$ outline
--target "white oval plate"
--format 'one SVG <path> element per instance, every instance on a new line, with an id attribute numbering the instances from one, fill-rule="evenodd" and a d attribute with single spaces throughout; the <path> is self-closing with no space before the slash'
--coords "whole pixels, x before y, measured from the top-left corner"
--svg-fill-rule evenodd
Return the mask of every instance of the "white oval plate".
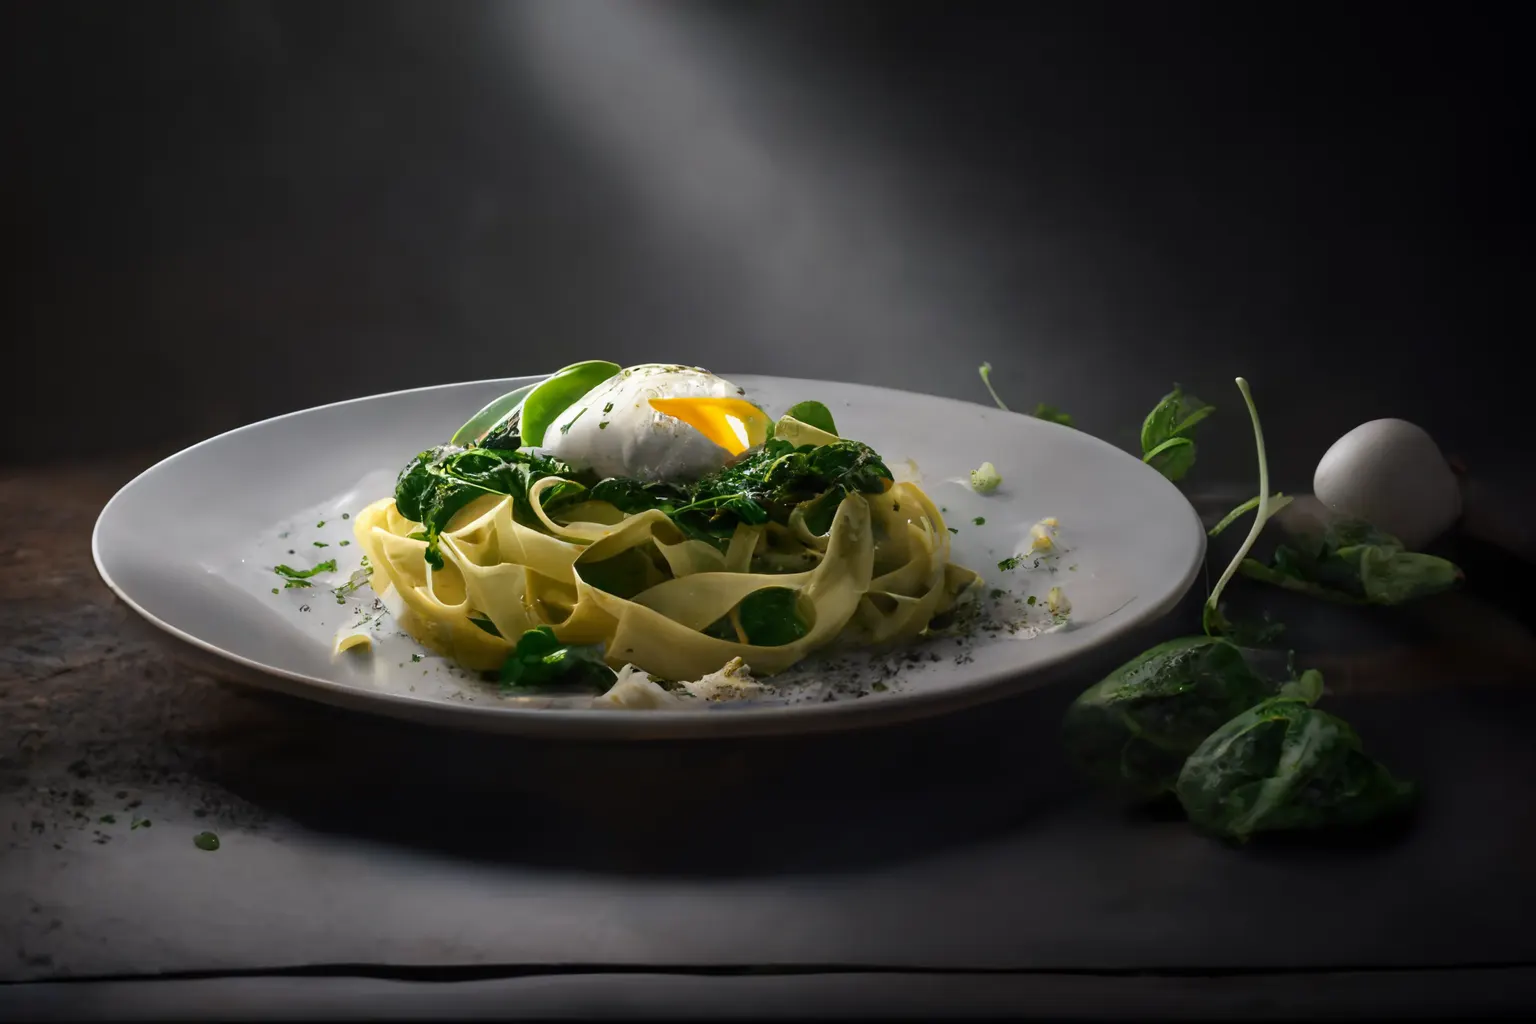
<path id="1" fill-rule="evenodd" d="M 952 558 L 984 575 L 989 626 L 964 640 L 946 637 L 897 654 L 839 656 L 808 661 L 777 678 L 775 699 L 670 710 L 597 710 L 584 699 L 511 697 L 426 651 L 392 626 L 366 587 L 339 603 L 333 589 L 361 559 L 349 516 L 392 490 L 397 472 L 415 453 L 445 440 L 488 400 L 536 378 L 517 378 L 424 388 L 343 402 L 269 419 L 206 440 L 147 469 L 109 500 L 95 526 L 92 551 L 101 576 L 123 601 L 203 663 L 249 683 L 345 707 L 419 720 L 511 733 L 598 738 L 719 737 L 861 726 L 953 710 L 1024 689 L 1043 670 L 1090 651 L 1168 612 L 1186 592 L 1202 565 L 1206 537 L 1193 508 L 1174 485 L 1127 453 L 1074 429 L 976 404 L 868 386 L 768 377 L 730 377 L 774 416 L 799 400 L 818 399 L 832 409 L 841 433 L 874 446 L 899 479 L 915 479 L 942 509 L 955 532 Z M 1059 520 L 1057 555 L 1002 572 L 998 561 L 1029 549 L 1031 526 L 1047 516 Z M 307 566 L 335 556 L 340 570 L 310 589 L 283 590 L 273 564 Z M 372 653 L 331 654 L 336 631 L 367 619 L 376 637 Z M 1005 483 L 988 497 L 970 489 L 969 470 L 993 461 Z M 1072 605 L 1065 626 L 1046 611 L 1046 594 L 1058 585 Z"/>

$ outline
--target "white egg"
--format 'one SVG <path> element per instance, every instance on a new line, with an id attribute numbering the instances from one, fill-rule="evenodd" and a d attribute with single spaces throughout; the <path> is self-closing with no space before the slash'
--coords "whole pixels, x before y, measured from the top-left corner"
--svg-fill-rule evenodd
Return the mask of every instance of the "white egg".
<path id="1" fill-rule="evenodd" d="M 687 423 L 653 409 L 648 402 L 653 398 L 739 397 L 743 392 L 735 385 L 701 368 L 664 364 L 647 364 L 629 368 L 592 389 L 553 421 L 543 440 L 546 451 L 580 469 L 591 469 L 602 477 L 619 476 L 651 481 L 695 479 L 724 466 L 731 454 Z"/>
<path id="2" fill-rule="evenodd" d="M 1458 481 L 1432 437 L 1423 429 L 1405 420 L 1388 418 L 1370 421 L 1351 430 L 1334 443 L 1319 462 L 1314 477 L 1315 496 L 1334 514 L 1363 519 L 1400 540 L 1410 550 L 1419 550 L 1449 529 L 1461 513 L 1461 496 Z"/>

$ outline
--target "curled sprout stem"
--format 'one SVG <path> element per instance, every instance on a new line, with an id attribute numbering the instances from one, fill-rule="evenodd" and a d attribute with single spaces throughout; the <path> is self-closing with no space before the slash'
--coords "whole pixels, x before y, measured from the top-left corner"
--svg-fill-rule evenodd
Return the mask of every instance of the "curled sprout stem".
<path id="1" fill-rule="evenodd" d="M 984 362 L 979 369 L 980 377 L 997 406 L 1004 411 L 1011 411 L 999 397 L 990 380 L 991 366 L 989 362 Z"/>
<path id="2" fill-rule="evenodd" d="M 1270 512 L 1271 500 L 1266 456 L 1261 423 L 1248 384 L 1243 377 L 1236 377 L 1235 382 L 1245 401 L 1252 422 L 1257 452 L 1259 475 L 1259 492 L 1255 517 L 1251 529 L 1232 561 L 1218 580 L 1207 601 L 1207 612 L 1217 610 L 1221 593 L 1248 554 L 1263 529 Z"/>

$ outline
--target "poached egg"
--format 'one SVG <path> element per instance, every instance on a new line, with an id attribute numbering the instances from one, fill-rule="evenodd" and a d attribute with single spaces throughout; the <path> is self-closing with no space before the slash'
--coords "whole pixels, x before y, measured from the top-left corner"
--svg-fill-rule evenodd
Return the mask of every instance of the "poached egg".
<path id="1" fill-rule="evenodd" d="M 764 442 L 771 420 L 760 408 L 743 398 L 744 390 L 702 368 L 667 364 L 645 364 L 625 369 L 590 390 L 554 419 L 542 442 L 547 452 L 579 469 L 590 469 L 602 477 L 629 477 L 649 482 L 694 480 L 725 465 L 735 456 Z"/>

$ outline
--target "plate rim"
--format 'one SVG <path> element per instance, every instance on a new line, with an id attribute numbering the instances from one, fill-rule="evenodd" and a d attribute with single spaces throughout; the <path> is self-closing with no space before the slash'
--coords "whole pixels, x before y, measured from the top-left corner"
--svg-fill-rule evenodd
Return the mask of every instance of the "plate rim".
<path id="1" fill-rule="evenodd" d="M 114 506 L 150 475 L 208 445 L 273 423 L 341 407 L 409 395 L 488 385 L 521 385 L 548 376 L 539 374 L 442 383 L 359 396 L 278 414 L 217 433 L 155 461 L 118 488 L 99 511 L 91 532 L 91 555 L 98 574 L 113 594 L 146 623 L 175 642 L 175 652 L 217 680 L 231 676 L 255 688 L 385 717 L 530 738 L 613 740 L 705 740 L 844 731 L 888 725 L 947 714 L 996 701 L 1052 682 L 1052 672 L 1092 650 L 1067 650 L 1045 655 L 1019 670 L 992 672 L 953 688 L 903 694 L 901 700 L 836 702 L 738 709 L 653 710 L 497 707 L 440 701 L 418 695 L 362 690 L 346 684 L 260 662 L 201 639 L 149 611 L 112 578 L 103 561 L 100 534 Z M 1120 612 L 1096 647 L 1104 647 L 1162 618 L 1185 598 L 1200 573 L 1209 546 L 1206 531 L 1197 511 L 1185 498 L 1189 522 L 1198 540 L 1198 558 L 1163 601 Z M 765 374 L 721 374 L 727 379 L 749 378 L 836 387 L 854 387 L 974 408 L 992 409 L 982 403 L 873 384 Z M 1041 427 L 1073 431 L 1088 441 L 1139 463 L 1131 454 L 1097 436 L 1047 421 L 1036 421 Z M 1034 419 L 1027 414 L 998 408 L 999 414 Z"/>

